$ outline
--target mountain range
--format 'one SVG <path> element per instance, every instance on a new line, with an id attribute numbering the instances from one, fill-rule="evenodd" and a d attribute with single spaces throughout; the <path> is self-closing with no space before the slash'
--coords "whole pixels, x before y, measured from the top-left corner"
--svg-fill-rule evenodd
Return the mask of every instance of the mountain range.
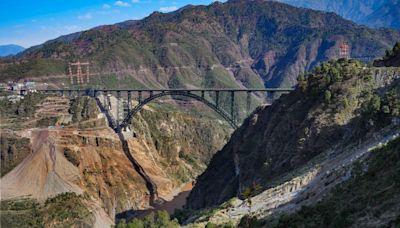
<path id="1" fill-rule="evenodd" d="M 329 0 L 278 0 L 295 6 L 314 9 L 319 10 L 334 12 L 342 16 L 347 19 L 354 21 L 358 23 L 367 25 L 373 27 L 384 27 L 400 29 L 400 2 L 397 0 L 337 0 L 333 1 Z"/>
<path id="2" fill-rule="evenodd" d="M 251 1 L 231 0 L 225 3 L 216 2 L 208 6 L 188 6 L 174 12 L 165 14 L 156 12 L 141 21 L 129 21 L 113 25 L 102 26 L 49 41 L 39 46 L 30 48 L 18 56 L 17 64 L 8 64 L 0 70 L 1 80 L 42 77 L 66 74 L 68 62 L 80 60 L 91 62 L 91 71 L 101 74 L 105 79 L 96 81 L 97 84 L 120 87 L 165 87 L 169 88 L 186 87 L 280 87 L 295 85 L 299 74 L 312 68 L 322 61 L 339 58 L 339 46 L 344 40 L 350 44 L 352 57 L 369 58 L 380 56 L 400 38 L 400 32 L 387 29 L 371 29 L 346 20 L 335 14 L 293 7 L 282 3 L 259 0 Z M 68 85 L 68 77 L 56 80 Z M 110 78 L 118 81 L 109 84 Z"/>
<path id="3" fill-rule="evenodd" d="M 25 48 L 21 46 L 12 44 L 8 44 L 10 45 L 0 45 L 0 57 L 6 57 L 4 56 L 14 55 L 19 53 L 25 50 Z"/>

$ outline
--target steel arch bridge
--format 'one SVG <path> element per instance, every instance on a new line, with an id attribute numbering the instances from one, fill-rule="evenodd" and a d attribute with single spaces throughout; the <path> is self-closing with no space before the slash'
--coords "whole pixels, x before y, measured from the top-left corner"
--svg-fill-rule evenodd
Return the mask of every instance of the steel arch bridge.
<path id="1" fill-rule="evenodd" d="M 250 113 L 251 99 L 252 94 L 257 93 L 262 93 L 271 94 L 279 92 L 280 93 L 288 93 L 294 90 L 293 88 L 276 88 L 254 89 L 92 89 L 58 89 L 36 90 L 40 93 L 51 94 L 56 94 L 69 97 L 84 96 L 90 96 L 96 99 L 96 101 L 102 112 L 105 113 L 110 125 L 116 132 L 120 132 L 128 127 L 133 117 L 147 104 L 159 98 L 166 96 L 181 96 L 193 99 L 203 103 L 220 115 L 234 129 L 238 129 L 238 121 L 235 112 L 235 98 L 237 93 L 247 93 L 247 98 L 246 109 L 248 114 Z M 225 111 L 221 105 L 220 98 L 222 93 L 226 93 L 230 94 L 230 112 Z M 116 118 L 111 113 L 112 107 L 110 99 L 111 94 L 116 94 L 117 105 L 116 110 Z M 137 95 L 138 104 L 134 107 L 132 107 L 132 95 Z M 125 109 L 122 95 L 125 95 L 127 106 Z M 213 100 L 207 99 L 206 94 L 215 96 Z M 124 113 L 124 109 L 128 111 L 125 117 L 120 115 Z M 21 90 L 22 95 L 27 93 L 29 91 Z M 103 103 L 100 99 L 100 95 L 103 95 Z M 148 94 L 148 96 L 143 99 L 143 94 Z"/>
<path id="2" fill-rule="evenodd" d="M 225 120 L 229 123 L 232 128 L 234 129 L 238 128 L 238 126 L 235 121 L 234 116 L 228 114 L 228 113 L 218 106 L 218 103 L 214 104 L 210 102 L 204 97 L 204 92 L 201 96 L 194 94 L 190 91 L 163 91 L 160 93 L 154 94 L 144 100 L 139 102 L 129 113 L 125 118 L 120 125 L 121 128 L 126 128 L 129 124 L 132 118 L 147 104 L 158 98 L 160 98 L 166 96 L 181 96 L 188 97 L 201 102 L 205 104 L 212 109 L 217 113 Z"/>

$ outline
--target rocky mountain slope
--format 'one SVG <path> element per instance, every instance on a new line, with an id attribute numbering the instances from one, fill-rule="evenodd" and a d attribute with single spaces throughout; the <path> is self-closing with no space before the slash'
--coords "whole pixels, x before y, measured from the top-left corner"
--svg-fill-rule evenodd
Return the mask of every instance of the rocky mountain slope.
<path id="1" fill-rule="evenodd" d="M 190 6 L 178 11 L 166 14 L 156 12 L 143 20 L 99 27 L 64 38 L 49 41 L 42 45 L 28 49 L 16 59 L 5 60 L 1 65 L 0 80 L 43 77 L 47 80 L 55 79 L 56 83 L 69 84 L 67 77 L 57 77 L 67 72 L 67 62 L 79 59 L 91 61 L 91 72 L 99 73 L 93 77 L 93 85 L 140 87 L 272 87 L 295 85 L 298 74 L 315 66 L 322 61 L 338 57 L 340 42 L 349 41 L 353 56 L 381 56 L 386 48 L 390 47 L 400 36 L 399 32 L 384 29 L 376 30 L 357 25 L 334 14 L 296 8 L 285 4 L 260 0 L 251 1 L 239 0 L 231 0 L 225 3 L 216 2 L 208 6 Z"/>
<path id="2" fill-rule="evenodd" d="M 325 63 L 317 67 L 313 73 L 299 78 L 299 86 L 296 91 L 284 97 L 269 107 L 262 107 L 255 111 L 234 134 L 226 146 L 214 156 L 207 170 L 197 179 L 197 183 L 188 200 L 188 207 L 196 209 L 219 205 L 233 197 L 238 196 L 250 191 L 255 194 L 264 189 L 272 188 L 278 184 L 277 180 L 291 172 L 296 170 L 323 152 L 331 150 L 336 151 L 354 142 L 360 143 L 369 138 L 369 134 L 388 126 L 398 127 L 399 112 L 398 108 L 399 84 L 398 78 L 400 74 L 398 69 L 389 69 L 385 73 L 379 69 L 367 69 L 361 63 L 351 60 L 340 60 Z"/>
<path id="3" fill-rule="evenodd" d="M 356 0 L 352 1 L 342 0 L 338 0 L 334 1 L 326 0 L 278 0 L 295 6 L 308 8 L 336 13 L 347 19 L 352 20 L 358 23 L 367 25 L 373 27 L 377 27 L 400 28 L 400 3 L 396 0 Z"/>
<path id="4" fill-rule="evenodd" d="M 3 100 L 1 120 L 2 132 L 1 136 L 2 148 L 12 148 L 1 151 L 2 164 L 8 164 L 7 169 L 2 170 L 1 187 L 2 215 L 26 215 L 25 224 L 42 224 L 51 228 L 53 223 L 62 223 L 75 225 L 84 224 L 106 227 L 112 224 L 117 215 L 126 211 L 132 212 L 149 208 L 149 190 L 146 182 L 123 151 L 120 139 L 108 125 L 104 115 L 100 113 L 95 101 L 86 97 L 79 97 L 70 101 L 66 98 L 54 96 L 43 97 L 39 95 L 32 95 L 14 105 Z M 214 153 L 225 143 L 230 133 L 228 125 L 224 123 L 206 116 L 198 117 L 176 110 L 176 106 L 170 104 L 169 109 L 161 108 L 156 104 L 145 108 L 135 119 L 134 124 L 135 136 L 128 139 L 130 153 L 158 187 L 158 196 L 163 200 L 171 200 L 179 191 L 182 185 L 192 180 L 203 171 Z M 1 226 L 16 226 L 20 222 L 1 215 Z M 67 205 L 75 203 L 80 206 L 75 209 L 78 211 L 64 212 L 68 207 L 62 207 L 63 201 Z M 21 142 L 25 152 L 17 152 L 17 145 L 9 145 L 15 141 Z M 65 196 L 59 195 L 70 192 L 75 194 Z M 62 213 L 67 213 L 70 217 L 63 217 Z M 25 106 L 28 101 L 32 105 Z M 15 120 L 21 120 L 18 125 Z"/>
<path id="5" fill-rule="evenodd" d="M 0 45 L 0 57 L 3 57 L 11 55 L 15 55 L 25 50 L 25 48 L 21 46 L 12 44 L 8 44 L 10 45 Z"/>
<path id="6" fill-rule="evenodd" d="M 374 63 L 375 66 L 391 66 L 400 67 L 400 42 L 397 42 L 395 46 L 394 46 L 392 50 L 388 50 L 386 51 L 386 55 L 381 59 L 380 60 L 376 60 Z"/>
<path id="7" fill-rule="evenodd" d="M 399 137 L 391 142 L 372 151 L 370 156 L 362 162 L 357 163 L 353 168 L 352 172 L 352 176 L 349 180 L 335 188 L 330 194 L 315 205 L 304 207 L 294 214 L 281 216 L 276 227 L 299 226 L 314 227 L 328 226 L 355 227 L 397 227 L 400 223 L 400 198 L 397 190 L 400 185 L 400 166 L 399 162 L 400 154 L 400 139 Z"/>

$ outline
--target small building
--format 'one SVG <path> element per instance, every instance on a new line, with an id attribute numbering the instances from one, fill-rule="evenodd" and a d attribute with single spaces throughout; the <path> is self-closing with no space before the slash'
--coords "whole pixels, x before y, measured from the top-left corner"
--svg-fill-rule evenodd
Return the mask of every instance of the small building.
<path id="1" fill-rule="evenodd" d="M 35 90 L 36 88 L 36 83 L 34 82 L 28 81 L 24 83 L 24 86 L 26 90 Z"/>
<path id="2" fill-rule="evenodd" d="M 24 99 L 24 97 L 20 95 L 11 95 L 7 96 L 8 101 L 12 102 L 13 103 L 19 102 L 20 100 Z"/>
<path id="3" fill-rule="evenodd" d="M 24 88 L 24 84 L 22 83 L 14 83 L 12 86 L 12 90 L 14 91 L 18 91 Z"/>
<path id="4" fill-rule="evenodd" d="M 8 85 L 4 83 L 0 83 L 0 91 L 6 91 L 8 87 Z"/>

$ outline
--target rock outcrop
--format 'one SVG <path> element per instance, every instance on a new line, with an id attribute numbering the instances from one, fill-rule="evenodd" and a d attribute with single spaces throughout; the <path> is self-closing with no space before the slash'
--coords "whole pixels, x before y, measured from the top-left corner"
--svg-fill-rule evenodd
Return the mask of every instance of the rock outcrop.
<path id="1" fill-rule="evenodd" d="M 388 97 L 398 96 L 398 80 L 400 72 L 395 72 L 388 74 L 368 69 L 354 61 L 340 60 L 336 62 L 330 62 L 317 67 L 313 75 L 308 75 L 305 80 L 302 76 L 296 91 L 282 98 L 269 107 L 262 107 L 255 111 L 233 135 L 227 145 L 215 155 L 206 171 L 197 179 L 197 183 L 188 200 L 188 207 L 196 209 L 219 205 L 233 197 L 242 197 L 242 193 L 258 185 L 261 189 L 267 189 L 275 186 L 275 181 L 287 173 L 297 169 L 324 151 L 329 149 L 333 150 L 354 141 L 363 141 L 366 134 L 381 127 L 395 124 L 398 117 L 398 109 L 395 101 L 389 109 Z"/>

